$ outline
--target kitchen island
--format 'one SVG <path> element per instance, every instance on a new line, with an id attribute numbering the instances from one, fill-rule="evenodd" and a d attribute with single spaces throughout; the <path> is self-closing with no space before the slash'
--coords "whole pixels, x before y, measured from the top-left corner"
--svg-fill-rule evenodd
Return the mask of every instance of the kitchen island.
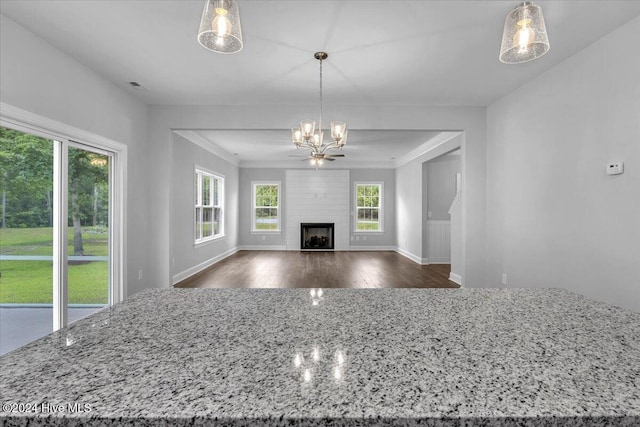
<path id="1" fill-rule="evenodd" d="M 173 289 L 147 290 L 0 358 L 0 424 L 13 425 L 143 426 L 148 425 L 300 425 L 565 426 L 640 426 L 640 315 L 559 289 Z"/>

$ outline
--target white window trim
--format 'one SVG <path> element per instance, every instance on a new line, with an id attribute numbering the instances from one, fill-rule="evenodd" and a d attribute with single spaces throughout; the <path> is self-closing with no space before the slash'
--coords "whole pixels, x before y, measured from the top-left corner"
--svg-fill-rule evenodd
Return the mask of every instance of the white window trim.
<path id="1" fill-rule="evenodd" d="M 193 200 L 192 207 L 193 205 L 192 218 L 194 219 L 193 226 L 194 246 L 197 248 L 226 237 L 225 232 L 225 176 L 201 166 L 195 164 L 194 173 L 195 177 L 206 175 L 214 179 L 221 180 L 222 184 L 221 188 L 219 188 L 219 194 L 218 198 L 219 202 L 219 207 L 221 212 L 220 219 L 220 233 L 214 235 L 199 239 L 197 235 L 197 227 L 195 219 L 196 210 L 201 200 L 202 194 L 201 187 L 202 181 L 199 177 L 196 182 L 197 188 L 196 200 Z M 213 191 L 211 196 L 213 202 Z M 215 208 L 215 204 L 211 206 Z"/>
<path id="2" fill-rule="evenodd" d="M 251 196 L 251 221 L 250 234 L 281 234 L 282 232 L 281 226 L 282 218 L 282 210 L 281 187 L 281 181 L 252 181 L 251 184 L 252 191 Z M 256 221 L 255 212 L 255 204 L 256 186 L 260 185 L 277 185 L 278 189 L 278 215 L 277 230 L 259 230 L 255 228 Z"/>
<path id="3" fill-rule="evenodd" d="M 384 182 L 376 181 L 358 181 L 354 183 L 354 195 L 353 202 L 354 200 L 353 210 L 354 212 L 353 217 L 353 230 L 354 234 L 362 235 L 366 234 L 370 234 L 375 235 L 384 234 L 384 209 L 385 211 L 384 202 Z M 376 185 L 380 186 L 379 205 L 379 217 L 380 229 L 376 231 L 369 230 L 365 231 L 359 231 L 357 225 L 358 227 L 358 222 L 357 189 L 359 185 Z"/>

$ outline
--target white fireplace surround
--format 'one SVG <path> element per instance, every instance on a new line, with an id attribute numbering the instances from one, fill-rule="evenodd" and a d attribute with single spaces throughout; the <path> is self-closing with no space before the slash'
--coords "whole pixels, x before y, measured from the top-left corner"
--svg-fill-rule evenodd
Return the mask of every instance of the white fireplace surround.
<path id="1" fill-rule="evenodd" d="M 349 250 L 350 220 L 350 179 L 348 170 L 286 170 L 286 199 L 285 216 L 286 250 L 300 250 L 300 223 L 334 223 L 334 244 L 335 250 Z"/>

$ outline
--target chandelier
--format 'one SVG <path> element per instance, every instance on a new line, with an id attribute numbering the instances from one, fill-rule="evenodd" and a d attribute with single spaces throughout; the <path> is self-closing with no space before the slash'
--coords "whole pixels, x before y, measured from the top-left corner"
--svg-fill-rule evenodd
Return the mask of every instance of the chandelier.
<path id="1" fill-rule="evenodd" d="M 517 6 L 506 16 L 501 47 L 499 58 L 502 63 L 513 64 L 525 62 L 533 60 L 543 55 L 549 50 L 550 46 L 542 11 L 540 7 L 530 2 L 524 1 Z"/>
<path id="2" fill-rule="evenodd" d="M 299 128 L 292 128 L 292 141 L 297 148 L 301 147 L 310 150 L 310 164 L 317 167 L 322 165 L 324 160 L 334 161 L 336 157 L 344 157 L 343 154 L 328 154 L 327 150 L 340 149 L 346 145 L 348 133 L 345 122 L 337 121 L 330 121 L 331 141 L 325 142 L 322 128 L 323 98 L 322 91 L 323 87 L 322 82 L 322 63 L 329 55 L 325 52 L 317 52 L 313 55 L 319 62 L 319 69 L 320 83 L 319 87 L 320 113 L 317 129 L 315 120 L 301 120 Z"/>

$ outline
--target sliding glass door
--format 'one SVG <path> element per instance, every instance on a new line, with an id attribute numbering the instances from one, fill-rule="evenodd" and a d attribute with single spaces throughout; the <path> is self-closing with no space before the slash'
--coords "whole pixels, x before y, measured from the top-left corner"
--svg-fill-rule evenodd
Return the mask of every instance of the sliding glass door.
<path id="1" fill-rule="evenodd" d="M 112 303 L 117 275 L 113 274 L 113 210 L 115 154 L 111 152 L 66 140 L 48 139 L 16 130 L 0 127 L 1 208 L 0 239 L 0 355 L 10 351 L 90 314 Z"/>

